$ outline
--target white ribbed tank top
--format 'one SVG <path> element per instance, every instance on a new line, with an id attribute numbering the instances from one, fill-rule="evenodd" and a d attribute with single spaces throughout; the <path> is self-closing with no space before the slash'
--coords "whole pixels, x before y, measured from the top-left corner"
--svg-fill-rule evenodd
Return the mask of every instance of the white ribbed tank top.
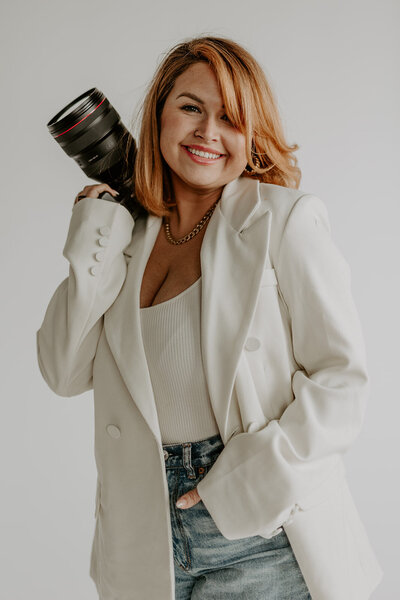
<path id="1" fill-rule="evenodd" d="M 219 431 L 210 400 L 202 363 L 200 331 L 201 283 L 201 276 L 190 286 L 173 298 L 153 306 L 141 308 L 140 313 L 143 342 L 155 399 L 163 444 L 181 443 L 189 441 L 195 442 L 216 435 Z"/>

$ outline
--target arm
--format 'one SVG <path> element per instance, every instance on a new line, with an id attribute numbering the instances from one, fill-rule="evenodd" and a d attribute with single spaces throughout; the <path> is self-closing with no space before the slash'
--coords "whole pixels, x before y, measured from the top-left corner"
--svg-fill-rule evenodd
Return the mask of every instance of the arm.
<path id="1" fill-rule="evenodd" d="M 134 225 L 134 220 L 126 208 L 99 198 L 86 197 L 74 205 L 66 242 L 62 253 L 69 262 L 69 275 L 58 287 L 52 297 L 46 311 L 43 322 L 36 335 L 38 364 L 43 378 L 54 392 L 62 396 L 73 396 L 92 388 L 92 366 L 103 324 L 103 315 L 115 300 L 125 280 L 127 269 L 123 251 L 130 242 Z M 104 239 L 105 246 L 98 245 L 100 238 Z"/>
<path id="2" fill-rule="evenodd" d="M 331 239 L 328 215 L 325 205 L 316 196 L 306 195 L 297 200 L 289 215 L 282 236 L 275 263 L 279 284 L 291 318 L 293 347 L 295 358 L 300 367 L 291 378 L 294 398 L 278 420 L 272 420 L 262 429 L 253 433 L 242 433 L 233 437 L 224 448 L 210 471 L 198 485 L 197 490 L 219 529 L 229 540 L 270 532 L 287 520 L 298 500 L 320 486 L 337 463 L 338 456 L 345 453 L 360 432 L 369 390 L 364 342 L 358 315 L 351 295 L 351 279 L 349 266 Z"/>

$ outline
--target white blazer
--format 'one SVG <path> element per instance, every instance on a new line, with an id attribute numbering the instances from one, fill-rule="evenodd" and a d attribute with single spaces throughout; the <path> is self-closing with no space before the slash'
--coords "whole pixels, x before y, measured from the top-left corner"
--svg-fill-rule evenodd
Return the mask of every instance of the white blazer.
<path id="1" fill-rule="evenodd" d="M 318 197 L 300 191 L 241 177 L 227 184 L 205 231 L 201 249 L 201 336 L 203 364 L 212 406 L 225 447 L 197 489 L 221 534 L 230 540 L 257 535 L 268 538 L 285 529 L 313 600 L 366 600 L 381 580 L 383 572 L 371 546 L 346 481 L 343 455 L 361 431 L 369 389 L 364 342 L 357 312 L 352 299 L 349 266 L 331 239 L 327 208 Z M 37 335 L 38 361 L 43 378 L 56 394 L 69 397 L 93 388 L 95 411 L 95 455 L 98 473 L 95 512 L 96 522 L 89 569 L 101 600 L 175 600 L 174 570 L 168 493 L 161 437 L 140 326 L 140 290 L 144 270 L 162 223 L 161 218 L 145 214 L 134 220 L 126 208 L 103 199 L 84 198 L 74 206 L 63 254 L 70 264 L 69 275 L 56 289 Z"/>

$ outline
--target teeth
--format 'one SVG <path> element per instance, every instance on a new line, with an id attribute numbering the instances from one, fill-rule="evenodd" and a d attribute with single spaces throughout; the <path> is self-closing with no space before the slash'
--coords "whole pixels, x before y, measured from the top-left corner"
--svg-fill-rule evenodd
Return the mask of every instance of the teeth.
<path id="1" fill-rule="evenodd" d="M 212 154 L 207 152 L 199 151 L 199 150 L 188 147 L 186 148 L 192 153 L 199 156 L 211 159 L 215 159 L 220 157 L 222 155 L 218 154 Z"/>

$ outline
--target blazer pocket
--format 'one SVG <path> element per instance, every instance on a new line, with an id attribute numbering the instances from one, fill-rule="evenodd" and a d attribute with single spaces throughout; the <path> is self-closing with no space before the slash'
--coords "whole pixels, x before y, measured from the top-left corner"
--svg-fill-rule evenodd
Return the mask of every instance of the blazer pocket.
<path id="1" fill-rule="evenodd" d="M 276 275 L 275 270 L 274 268 L 265 268 L 262 275 L 261 282 L 261 286 L 266 286 L 277 285 L 277 279 Z"/>

